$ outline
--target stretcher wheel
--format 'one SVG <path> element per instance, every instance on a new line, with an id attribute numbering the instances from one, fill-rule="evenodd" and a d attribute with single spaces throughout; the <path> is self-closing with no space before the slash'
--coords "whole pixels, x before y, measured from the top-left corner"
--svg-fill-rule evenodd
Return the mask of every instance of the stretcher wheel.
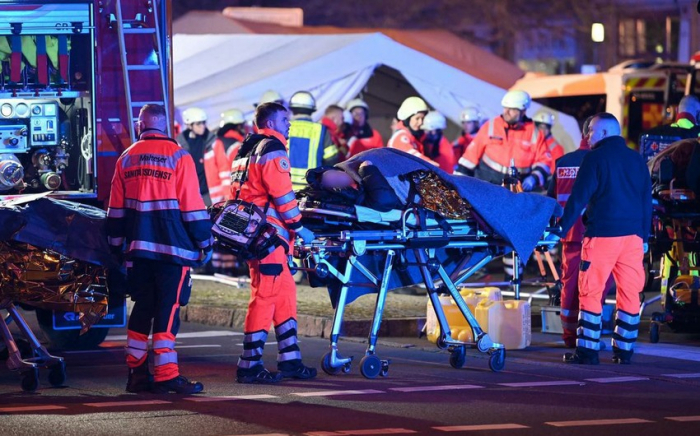
<path id="1" fill-rule="evenodd" d="M 489 361 L 489 368 L 494 372 L 498 372 L 504 369 L 505 364 L 506 350 L 504 349 L 499 349 L 494 351 L 490 354 Z"/>
<path id="2" fill-rule="evenodd" d="M 331 366 L 331 353 L 327 352 L 323 357 L 322 362 L 322 368 L 325 373 L 329 375 L 335 375 L 339 374 L 341 370 L 345 372 L 349 372 L 349 366 L 347 371 L 345 371 L 345 365 L 339 367 L 335 367 Z"/>
<path id="3" fill-rule="evenodd" d="M 660 339 L 660 326 L 657 322 L 652 322 L 650 325 L 650 331 L 649 335 L 651 344 L 652 343 L 658 343 Z"/>
<path id="4" fill-rule="evenodd" d="M 466 350 L 464 346 L 460 346 L 455 348 L 450 355 L 449 362 L 452 367 L 456 369 L 461 369 L 465 365 L 466 361 Z"/>
<path id="5" fill-rule="evenodd" d="M 49 367 L 50 370 L 48 378 L 50 385 L 54 387 L 59 387 L 64 385 L 66 379 L 65 362 L 61 361 Z"/>
<path id="6" fill-rule="evenodd" d="M 23 371 L 21 374 L 22 378 L 21 383 L 22 390 L 28 392 L 35 392 L 39 385 L 39 379 L 38 368 L 35 367 L 31 369 Z"/>
<path id="7" fill-rule="evenodd" d="M 360 363 L 360 369 L 361 373 L 365 378 L 370 379 L 374 379 L 382 372 L 383 368 L 382 361 L 375 355 L 367 355 L 363 357 Z"/>

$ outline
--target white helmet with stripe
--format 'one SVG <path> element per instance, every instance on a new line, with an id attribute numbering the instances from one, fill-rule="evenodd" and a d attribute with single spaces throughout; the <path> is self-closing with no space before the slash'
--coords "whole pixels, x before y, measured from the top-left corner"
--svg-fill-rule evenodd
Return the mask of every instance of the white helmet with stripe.
<path id="1" fill-rule="evenodd" d="M 437 130 L 442 130 L 446 129 L 447 125 L 447 121 L 445 117 L 440 113 L 436 111 L 431 111 L 424 117 L 423 124 L 421 125 L 421 129 L 426 131 Z"/>
<path id="2" fill-rule="evenodd" d="M 205 111 L 200 108 L 193 107 L 185 110 L 182 114 L 183 118 L 183 122 L 188 125 L 199 122 L 207 122 L 207 115 Z"/>

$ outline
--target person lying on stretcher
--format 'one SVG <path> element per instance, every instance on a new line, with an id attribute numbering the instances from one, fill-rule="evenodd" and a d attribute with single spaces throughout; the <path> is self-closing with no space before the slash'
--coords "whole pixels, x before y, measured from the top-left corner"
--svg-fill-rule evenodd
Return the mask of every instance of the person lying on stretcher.
<path id="1" fill-rule="evenodd" d="M 349 205 L 359 205 L 383 212 L 402 208 L 403 206 L 396 194 L 385 178 L 371 161 L 367 160 L 359 166 L 359 172 L 362 182 L 358 183 L 345 172 L 335 167 L 321 167 L 309 170 L 306 175 L 309 186 L 301 190 L 298 195 L 317 200 L 336 204 Z"/>

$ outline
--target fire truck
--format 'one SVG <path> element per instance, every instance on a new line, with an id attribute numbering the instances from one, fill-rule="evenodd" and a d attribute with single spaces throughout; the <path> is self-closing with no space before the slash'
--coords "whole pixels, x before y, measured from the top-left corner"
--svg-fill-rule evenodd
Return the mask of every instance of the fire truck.
<path id="1" fill-rule="evenodd" d="M 682 96 L 690 94 L 700 95 L 700 87 L 698 79 L 700 70 L 689 64 L 673 63 L 658 64 L 651 62 L 640 62 L 628 61 L 612 68 L 608 71 L 592 74 L 575 74 L 555 76 L 526 77 L 516 82 L 512 88 L 527 91 L 536 102 L 573 116 L 582 124 L 586 118 L 599 112 L 608 112 L 616 116 L 621 123 L 622 133 L 631 148 L 638 149 L 638 141 L 641 133 L 656 126 L 671 122 L 676 114 L 676 108 Z"/>
<path id="2" fill-rule="evenodd" d="M 172 112 L 171 0 L 0 0 L 0 202 L 45 195 L 105 207 L 117 158 L 135 139 L 134 122 L 141 107 L 149 103 L 164 105 L 169 116 Z M 42 329 L 54 345 L 61 348 L 94 346 L 103 341 L 110 326 L 123 325 L 126 319 L 124 299 L 116 298 L 110 301 L 110 311 L 102 322 L 82 336 L 78 335 L 80 328 L 73 313 L 52 313 L 38 308 L 37 317 Z"/>

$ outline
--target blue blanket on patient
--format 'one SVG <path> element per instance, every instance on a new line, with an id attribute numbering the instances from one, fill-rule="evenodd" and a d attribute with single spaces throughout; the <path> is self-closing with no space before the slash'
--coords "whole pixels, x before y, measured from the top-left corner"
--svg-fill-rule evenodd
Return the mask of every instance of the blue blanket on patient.
<path id="1" fill-rule="evenodd" d="M 428 163 L 407 153 L 391 148 L 382 148 L 365 151 L 337 165 L 357 181 L 362 181 L 357 170 L 362 162 L 369 160 L 376 166 L 394 189 L 401 200 L 405 203 L 409 194 L 410 183 L 401 176 L 420 170 L 433 171 L 456 189 L 465 200 L 469 202 L 478 215 L 500 236 L 506 240 L 523 259 L 527 259 L 538 243 L 553 216 L 560 217 L 563 209 L 554 199 L 538 194 L 523 193 L 515 194 L 502 187 L 467 176 L 451 175 Z"/>

